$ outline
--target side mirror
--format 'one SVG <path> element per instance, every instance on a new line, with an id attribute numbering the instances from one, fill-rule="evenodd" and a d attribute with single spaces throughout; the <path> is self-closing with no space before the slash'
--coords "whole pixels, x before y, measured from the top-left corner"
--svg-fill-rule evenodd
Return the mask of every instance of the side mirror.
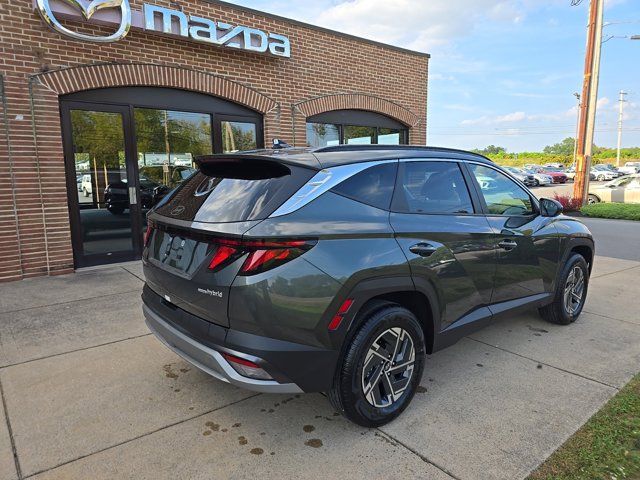
<path id="1" fill-rule="evenodd" d="M 561 203 L 553 199 L 541 198 L 540 203 L 541 215 L 544 217 L 556 217 L 560 215 L 563 211 L 563 207 Z"/>

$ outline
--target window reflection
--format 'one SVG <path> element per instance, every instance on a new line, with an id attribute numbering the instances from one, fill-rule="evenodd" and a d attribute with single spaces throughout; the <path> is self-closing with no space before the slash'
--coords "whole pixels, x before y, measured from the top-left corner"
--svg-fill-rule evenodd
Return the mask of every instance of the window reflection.
<path id="1" fill-rule="evenodd" d="M 375 139 L 376 129 L 373 127 L 353 126 L 347 125 L 344 128 L 344 142 L 347 144 L 375 144 Z"/>
<path id="2" fill-rule="evenodd" d="M 231 153 L 239 151 L 254 150 L 257 148 L 256 133 L 256 125 L 253 123 L 221 121 L 222 139 L 223 153 Z"/>
<path id="3" fill-rule="evenodd" d="M 307 123 L 306 128 L 308 146 L 317 148 L 321 147 L 338 145 L 340 141 L 339 127 L 337 125 L 317 123 Z"/>
<path id="4" fill-rule="evenodd" d="M 378 128 L 378 144 L 395 145 L 399 145 L 401 142 L 401 134 L 400 130 L 395 129 L 383 128 Z"/>
<path id="5" fill-rule="evenodd" d="M 111 255 L 117 252 L 124 252 L 132 250 L 132 224 L 130 215 L 125 213 L 125 208 L 114 202 L 114 195 L 127 197 L 127 174 L 125 160 L 125 149 L 123 119 L 120 113 L 72 110 L 70 114 L 78 199 L 83 255 L 95 255 L 100 254 Z"/>
<path id="6" fill-rule="evenodd" d="M 135 108 L 134 113 L 141 188 L 144 197 L 144 192 L 149 192 L 157 187 L 165 187 L 171 189 L 177 186 L 194 171 L 194 160 L 196 156 L 212 154 L 211 127 L 211 118 L 209 114 L 195 113 L 142 108 Z"/>
<path id="7" fill-rule="evenodd" d="M 342 144 L 374 144 L 397 145 L 406 143 L 406 130 L 371 126 L 363 126 L 308 122 L 306 125 L 306 131 L 307 145 L 311 147 L 318 148 L 328 146 L 334 146 Z"/>

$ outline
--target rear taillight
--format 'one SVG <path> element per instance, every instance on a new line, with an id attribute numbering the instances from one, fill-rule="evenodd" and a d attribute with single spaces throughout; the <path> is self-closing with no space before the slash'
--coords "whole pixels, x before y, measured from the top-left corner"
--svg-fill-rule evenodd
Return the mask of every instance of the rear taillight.
<path id="1" fill-rule="evenodd" d="M 215 249 L 208 268 L 215 271 L 223 268 L 239 258 L 243 255 L 248 254 L 240 270 L 239 275 L 248 276 L 263 272 L 277 267 L 298 257 L 315 245 L 315 241 L 299 240 L 265 241 L 267 240 L 244 241 L 221 239 L 214 243 Z"/>
<path id="2" fill-rule="evenodd" d="M 145 248 L 148 244 L 151 238 L 152 233 L 155 225 L 151 222 L 149 221 L 147 225 L 146 231 L 145 231 L 143 239 L 143 244 Z"/>

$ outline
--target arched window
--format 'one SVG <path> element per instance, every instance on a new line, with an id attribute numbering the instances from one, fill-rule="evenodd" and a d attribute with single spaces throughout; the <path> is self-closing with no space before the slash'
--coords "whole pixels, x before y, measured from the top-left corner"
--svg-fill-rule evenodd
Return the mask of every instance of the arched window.
<path id="1" fill-rule="evenodd" d="M 382 114 L 363 110 L 335 110 L 308 117 L 306 127 L 307 146 L 316 147 L 331 146 L 341 144 L 386 144 L 391 145 L 406 144 L 408 139 L 408 127 L 400 122 Z"/>

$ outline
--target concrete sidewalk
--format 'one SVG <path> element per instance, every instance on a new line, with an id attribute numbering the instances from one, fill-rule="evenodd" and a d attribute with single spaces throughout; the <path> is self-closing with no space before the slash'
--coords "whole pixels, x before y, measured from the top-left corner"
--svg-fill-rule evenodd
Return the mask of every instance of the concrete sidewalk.
<path id="1" fill-rule="evenodd" d="M 585 311 L 578 322 L 566 328 L 545 323 L 533 312 L 500 322 L 428 358 L 420 392 L 402 417 L 380 429 L 364 430 L 336 415 L 323 395 L 272 395 L 252 393 L 218 382 L 185 363 L 148 334 L 140 310 L 141 272 L 138 264 L 99 269 L 68 276 L 36 279 L 0 285 L 0 383 L 4 409 L 0 409 L 0 480 L 31 477 L 52 479 L 305 478 L 521 479 L 545 459 L 640 369 L 640 317 L 636 303 L 640 295 L 640 261 L 598 256 Z"/>

